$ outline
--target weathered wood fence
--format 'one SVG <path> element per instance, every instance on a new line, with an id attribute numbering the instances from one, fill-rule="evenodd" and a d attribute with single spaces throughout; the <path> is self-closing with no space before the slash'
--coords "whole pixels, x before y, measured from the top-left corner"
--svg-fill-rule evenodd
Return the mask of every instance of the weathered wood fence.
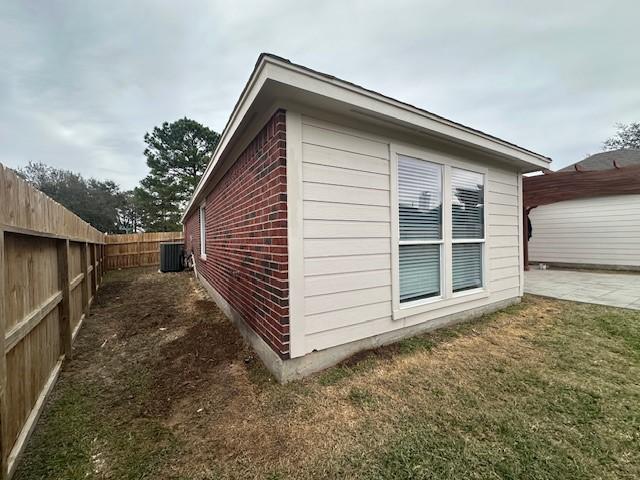
<path id="1" fill-rule="evenodd" d="M 105 236 L 75 215 L 19 178 L 10 170 L 0 165 L 0 479 L 10 477 L 14 472 L 18 458 L 56 380 L 63 360 L 71 355 L 72 343 L 86 315 L 102 279 Z"/>
<path id="2" fill-rule="evenodd" d="M 146 266 L 158 266 L 160 262 L 159 254 L 160 244 L 164 242 L 177 241 L 183 240 L 183 232 L 155 232 L 153 233 L 141 233 L 129 234 L 107 235 L 106 242 L 105 270 L 119 269 Z"/>

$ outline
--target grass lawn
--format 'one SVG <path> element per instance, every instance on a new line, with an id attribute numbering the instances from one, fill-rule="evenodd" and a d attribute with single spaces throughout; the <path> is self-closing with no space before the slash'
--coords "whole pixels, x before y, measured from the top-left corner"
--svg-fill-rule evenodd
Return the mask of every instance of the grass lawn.
<path id="1" fill-rule="evenodd" d="M 188 274 L 160 274 L 148 271 L 110 273 L 75 347 L 74 359 L 67 363 L 14 479 L 127 479 L 425 479 L 432 478 L 603 479 L 640 478 L 640 312 L 529 296 L 519 305 L 468 324 L 442 330 L 361 355 L 313 377 L 283 386 L 276 384 Z"/>

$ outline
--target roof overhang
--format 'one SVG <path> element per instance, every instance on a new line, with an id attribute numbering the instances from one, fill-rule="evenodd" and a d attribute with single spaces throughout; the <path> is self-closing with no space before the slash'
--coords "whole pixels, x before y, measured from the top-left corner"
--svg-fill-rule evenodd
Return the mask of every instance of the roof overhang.
<path id="1" fill-rule="evenodd" d="M 182 217 L 182 222 L 212 187 L 209 182 L 225 162 L 225 158 L 242 136 L 243 131 L 261 118 L 261 112 L 278 106 L 301 105 L 356 119 L 360 122 L 378 124 L 385 127 L 400 130 L 469 148 L 473 148 L 504 162 L 509 162 L 524 173 L 548 168 L 551 159 L 508 142 L 426 111 L 329 75 L 318 72 L 269 54 L 262 53 L 223 131 L 218 145 Z"/>

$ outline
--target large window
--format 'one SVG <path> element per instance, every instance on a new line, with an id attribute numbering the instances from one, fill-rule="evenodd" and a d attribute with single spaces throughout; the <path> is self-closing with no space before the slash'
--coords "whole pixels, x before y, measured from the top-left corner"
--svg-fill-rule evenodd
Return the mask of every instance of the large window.
<path id="1" fill-rule="evenodd" d="M 445 163 L 437 163 L 399 154 L 397 158 L 398 204 L 398 253 L 397 262 L 399 286 L 399 301 L 401 308 L 446 300 L 455 301 L 453 297 L 472 291 L 481 291 L 484 286 L 484 253 L 485 233 L 484 174 L 451 166 Z"/>
<path id="2" fill-rule="evenodd" d="M 200 242 L 200 255 L 202 258 L 206 258 L 206 206 L 202 205 L 199 210 Z"/>
<path id="3" fill-rule="evenodd" d="M 400 277 L 400 301 L 408 302 L 441 295 L 441 264 L 443 237 L 442 218 L 442 166 L 405 156 L 400 156 L 398 162 L 400 244 L 399 249 Z"/>

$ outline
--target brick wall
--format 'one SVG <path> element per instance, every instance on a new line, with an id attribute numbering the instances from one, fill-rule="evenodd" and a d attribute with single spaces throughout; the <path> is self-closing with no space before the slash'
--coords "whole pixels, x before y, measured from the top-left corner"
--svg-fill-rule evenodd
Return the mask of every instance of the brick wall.
<path id="1" fill-rule="evenodd" d="M 282 358 L 289 357 L 289 333 L 287 235 L 286 162 L 285 112 L 281 110 L 275 113 L 206 199 L 206 261 L 200 259 L 199 214 L 197 208 L 185 223 L 185 242 L 188 249 L 193 249 L 198 271 L 269 345 Z"/>
<path id="2" fill-rule="evenodd" d="M 196 256 L 199 252 L 200 239 L 199 230 L 199 226 L 198 209 L 191 216 L 186 219 L 184 226 L 184 234 L 185 248 L 187 252 L 193 252 Z"/>

